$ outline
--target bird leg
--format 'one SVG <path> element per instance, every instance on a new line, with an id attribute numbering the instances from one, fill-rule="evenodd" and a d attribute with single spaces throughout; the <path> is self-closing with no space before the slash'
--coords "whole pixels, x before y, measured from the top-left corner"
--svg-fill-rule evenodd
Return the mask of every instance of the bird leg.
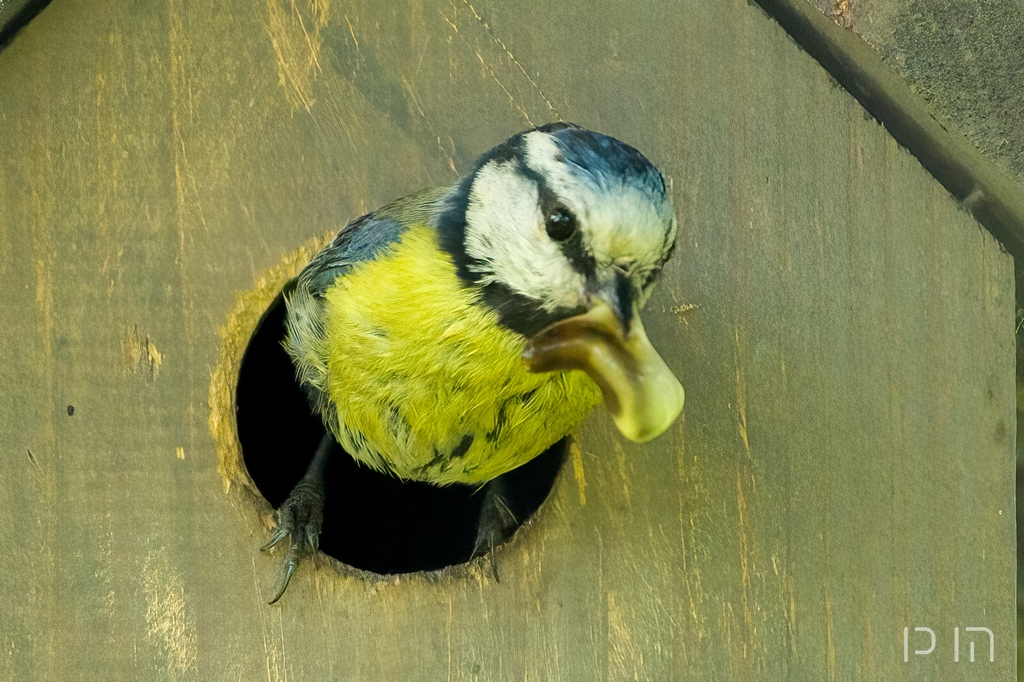
<path id="1" fill-rule="evenodd" d="M 272 604 L 278 601 L 284 593 L 295 570 L 303 558 L 315 555 L 318 548 L 324 505 L 324 469 L 334 443 L 331 433 L 325 433 L 304 476 L 294 488 L 287 499 L 275 512 L 276 532 L 260 550 L 267 552 L 286 537 L 290 535 L 290 547 L 285 559 L 280 585 L 274 596 L 268 603 Z"/>
<path id="2" fill-rule="evenodd" d="M 516 518 L 505 500 L 507 483 L 502 475 L 485 484 L 485 495 L 481 508 L 476 541 L 470 560 L 487 553 L 489 557 L 492 574 L 496 582 L 500 582 L 494 548 L 512 536 L 518 524 Z"/>

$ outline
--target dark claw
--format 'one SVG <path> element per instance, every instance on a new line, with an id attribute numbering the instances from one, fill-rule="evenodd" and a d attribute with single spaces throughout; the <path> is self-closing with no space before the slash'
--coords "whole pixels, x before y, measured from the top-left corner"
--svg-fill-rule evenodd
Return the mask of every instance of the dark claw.
<path id="1" fill-rule="evenodd" d="M 279 528 L 270 540 L 260 548 L 260 552 L 267 552 L 289 534 L 289 533 L 285 528 Z"/>
<path id="2" fill-rule="evenodd" d="M 321 525 L 324 500 L 322 482 L 306 478 L 298 484 L 289 497 L 274 515 L 278 527 L 270 539 L 260 550 L 267 552 L 286 537 L 290 535 L 290 546 L 283 565 L 283 576 L 275 596 L 267 603 L 274 604 L 283 596 L 296 569 L 303 559 L 309 556 L 314 556 L 317 550 Z"/>
<path id="3" fill-rule="evenodd" d="M 274 597 L 267 603 L 271 605 L 277 602 L 283 595 L 287 588 L 300 560 L 300 554 L 297 544 L 293 544 L 286 558 L 284 575 L 279 588 Z"/>
<path id="4" fill-rule="evenodd" d="M 492 572 L 493 577 L 496 583 L 500 583 L 500 579 L 493 544 L 493 539 L 491 545 L 489 552 L 490 560 L 490 564 Z"/>
<path id="5" fill-rule="evenodd" d="M 307 556 L 315 557 L 318 549 L 324 504 L 324 471 L 327 460 L 336 445 L 330 434 L 325 432 L 304 477 L 274 514 L 276 527 L 275 532 L 268 542 L 261 547 L 261 551 L 267 552 L 287 536 L 290 536 L 290 547 L 285 559 L 283 575 L 279 588 L 268 604 L 274 604 L 283 596 L 298 565 Z"/>
<path id="6" fill-rule="evenodd" d="M 481 509 L 477 537 L 470 561 L 486 553 L 489 555 L 489 562 L 492 574 L 496 582 L 500 582 L 495 551 L 495 547 L 510 538 L 518 524 L 514 515 L 499 491 L 502 487 L 493 480 L 488 486 Z"/>

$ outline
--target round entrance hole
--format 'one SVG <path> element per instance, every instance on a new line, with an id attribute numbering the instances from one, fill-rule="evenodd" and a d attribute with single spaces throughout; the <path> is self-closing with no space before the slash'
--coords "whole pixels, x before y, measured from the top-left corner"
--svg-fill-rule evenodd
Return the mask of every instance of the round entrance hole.
<path id="1" fill-rule="evenodd" d="M 470 560 L 476 539 L 483 493 L 478 487 L 463 485 L 436 486 L 414 481 L 404 481 L 360 465 L 336 444 L 325 471 L 326 498 L 319 549 L 346 564 L 375 573 L 389 574 L 436 570 Z M 262 317 L 243 355 L 236 392 L 237 432 L 245 465 L 257 489 L 276 510 L 304 474 L 325 431 L 320 416 L 313 413 L 296 380 L 294 367 L 282 345 L 285 332 L 285 307 L 283 294 L 278 295 Z M 526 464 L 504 475 L 504 498 L 519 524 L 530 518 L 548 495 L 567 452 L 565 439 Z"/>

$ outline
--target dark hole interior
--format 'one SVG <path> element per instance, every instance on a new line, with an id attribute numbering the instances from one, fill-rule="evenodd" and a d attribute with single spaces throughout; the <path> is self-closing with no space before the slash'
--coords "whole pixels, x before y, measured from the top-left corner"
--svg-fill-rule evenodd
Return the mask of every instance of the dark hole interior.
<path id="1" fill-rule="evenodd" d="M 403 481 L 361 465 L 336 446 L 326 470 L 326 498 L 320 544 L 321 551 L 351 566 L 382 574 L 435 570 L 469 560 L 474 546 L 483 492 L 474 486 L 456 485 L 441 487 L 419 482 Z M 238 433 L 245 464 L 255 484 L 274 509 L 280 506 L 303 475 L 325 430 L 320 417 L 312 412 L 296 380 L 294 368 L 283 346 L 285 311 L 283 295 L 279 295 L 265 313 L 249 343 L 242 362 L 236 396 Z M 520 523 L 534 513 L 549 493 L 566 454 L 564 439 L 530 462 L 504 475 L 506 502 Z"/>

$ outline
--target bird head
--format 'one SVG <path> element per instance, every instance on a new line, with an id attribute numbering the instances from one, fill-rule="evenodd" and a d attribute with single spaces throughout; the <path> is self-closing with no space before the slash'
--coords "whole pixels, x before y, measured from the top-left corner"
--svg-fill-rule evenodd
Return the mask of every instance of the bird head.
<path id="1" fill-rule="evenodd" d="M 683 388 L 648 341 L 639 316 L 664 265 L 674 249 L 677 223 L 663 176 L 640 152 L 617 139 L 565 123 L 556 123 L 520 133 L 482 155 L 471 172 L 447 195 L 438 225 L 443 247 L 452 255 L 460 278 L 468 285 L 479 288 L 483 302 L 496 311 L 502 324 L 528 338 L 523 358 L 531 372 L 583 369 L 598 384 L 619 430 L 633 440 L 646 441 L 667 429 L 682 408 Z"/>

